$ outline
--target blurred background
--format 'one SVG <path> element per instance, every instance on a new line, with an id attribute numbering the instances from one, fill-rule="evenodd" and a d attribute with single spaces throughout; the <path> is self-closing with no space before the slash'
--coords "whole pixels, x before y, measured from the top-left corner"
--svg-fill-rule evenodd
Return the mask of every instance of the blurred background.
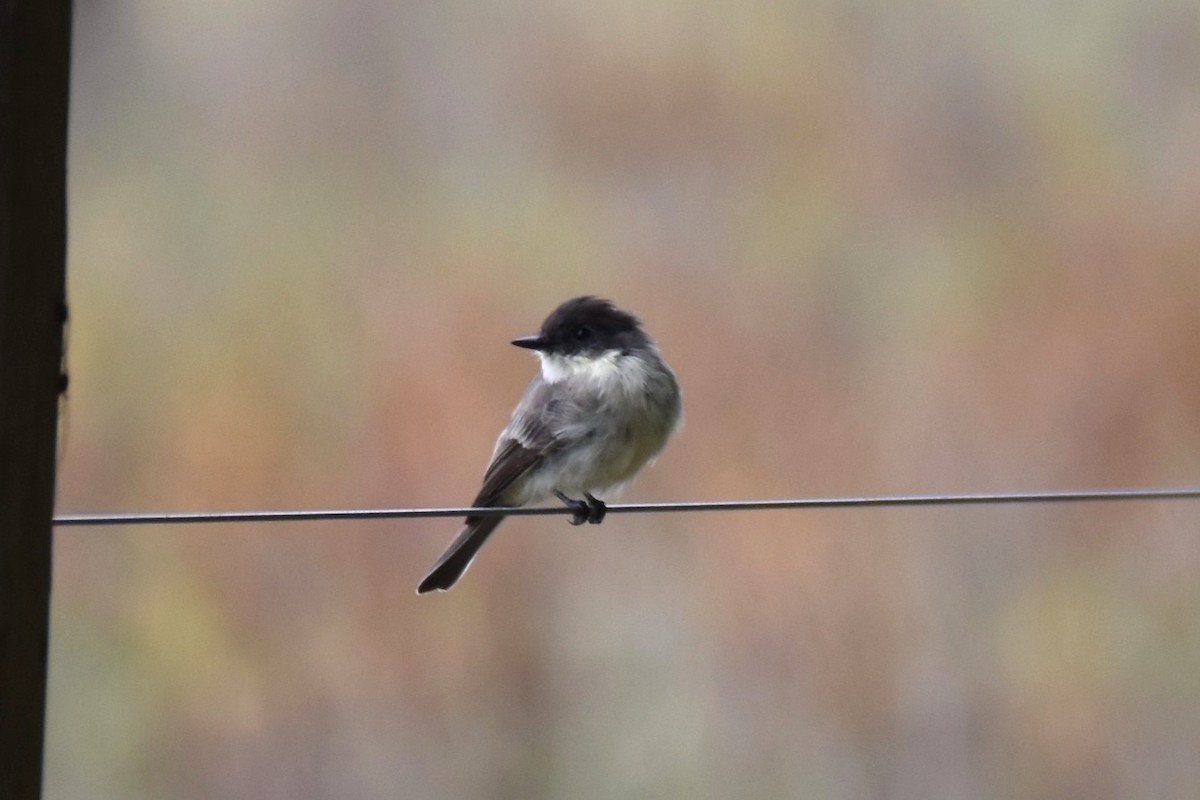
<path id="1" fill-rule="evenodd" d="M 69 374 L 57 503 L 59 512 L 457 506 L 472 498 L 493 442 L 536 364 L 507 341 L 533 331 L 561 299 L 588 292 L 638 312 L 680 375 L 687 425 L 624 499 L 650 501 L 1158 486 L 1200 483 L 1200 9 L 1194 0 L 1107 0 L 1084 4 L 865 0 L 701 2 L 211 0 L 203 3 L 76 0 L 70 157 Z M 624 516 L 578 531 L 562 517 L 509 520 L 452 593 L 417 598 L 414 587 L 457 529 L 455 520 L 67 529 L 56 534 L 46 798 L 1175 798 L 1200 794 L 1200 506 L 1165 503 Z"/>

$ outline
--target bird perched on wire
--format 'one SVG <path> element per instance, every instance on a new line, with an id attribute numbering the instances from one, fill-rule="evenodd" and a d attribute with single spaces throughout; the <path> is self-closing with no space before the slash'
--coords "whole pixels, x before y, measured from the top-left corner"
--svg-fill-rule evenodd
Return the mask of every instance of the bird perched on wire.
<path id="1" fill-rule="evenodd" d="M 621 487 L 656 458 L 682 419 L 681 393 L 675 375 L 635 316 L 598 297 L 584 296 L 564 302 L 547 317 L 537 335 L 515 339 L 511 344 L 534 351 L 540 362 L 540 373 L 533 379 L 498 439 L 473 507 L 516 507 L 556 496 L 573 512 L 572 524 L 601 523 L 607 508 L 598 496 Z M 468 517 L 464 526 L 418 587 L 418 594 L 451 588 L 464 573 L 483 544 L 502 521 L 502 516 Z"/>

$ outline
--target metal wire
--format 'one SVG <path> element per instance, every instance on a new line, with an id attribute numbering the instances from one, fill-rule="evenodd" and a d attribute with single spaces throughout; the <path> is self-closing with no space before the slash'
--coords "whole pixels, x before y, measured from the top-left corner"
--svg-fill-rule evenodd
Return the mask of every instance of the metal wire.
<path id="1" fill-rule="evenodd" d="M 676 502 L 608 505 L 608 512 L 614 514 L 631 513 L 740 511 L 882 507 L 975 505 L 1117 501 L 1195 500 L 1200 499 L 1200 487 L 1167 487 L 1162 488 L 939 495 L 923 495 L 698 502 Z M 571 514 L 571 509 L 563 507 L 490 508 L 451 507 L 445 508 L 293 510 L 90 514 L 67 514 L 56 516 L 52 522 L 58 527 L 123 525 L 363 520 L 487 516 L 526 516 Z"/>

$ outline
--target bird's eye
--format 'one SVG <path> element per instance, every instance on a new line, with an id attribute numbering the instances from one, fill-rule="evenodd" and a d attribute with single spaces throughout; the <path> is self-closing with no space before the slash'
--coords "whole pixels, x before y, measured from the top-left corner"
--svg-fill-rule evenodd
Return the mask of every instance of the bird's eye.
<path id="1" fill-rule="evenodd" d="M 579 341 L 586 341 L 591 337 L 592 331 L 587 327 L 580 327 L 575 330 L 574 335 L 575 339 Z"/>

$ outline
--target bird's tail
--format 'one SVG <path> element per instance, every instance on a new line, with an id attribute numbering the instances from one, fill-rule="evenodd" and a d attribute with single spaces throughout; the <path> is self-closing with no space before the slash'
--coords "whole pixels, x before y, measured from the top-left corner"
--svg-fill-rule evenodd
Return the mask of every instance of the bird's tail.
<path id="1" fill-rule="evenodd" d="M 442 591 L 450 589 L 465 572 L 482 546 L 490 535 L 503 520 L 502 516 L 470 517 L 462 529 L 417 588 L 417 593 L 422 594 L 437 590 Z"/>

